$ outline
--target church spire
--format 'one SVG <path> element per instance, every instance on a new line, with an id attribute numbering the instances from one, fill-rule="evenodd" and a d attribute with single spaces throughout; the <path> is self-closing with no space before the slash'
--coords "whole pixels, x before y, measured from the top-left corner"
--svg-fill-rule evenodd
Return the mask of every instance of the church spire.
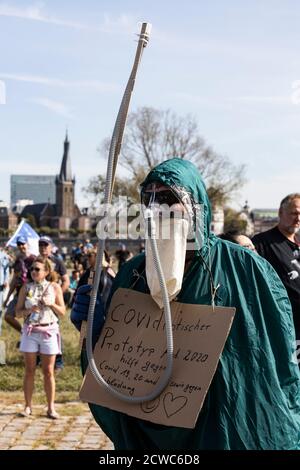
<path id="1" fill-rule="evenodd" d="M 59 180 L 62 181 L 72 181 L 71 162 L 69 153 L 70 143 L 68 139 L 68 130 L 66 130 L 66 135 L 64 143 L 64 150 L 62 162 L 60 171 L 59 176 Z"/>

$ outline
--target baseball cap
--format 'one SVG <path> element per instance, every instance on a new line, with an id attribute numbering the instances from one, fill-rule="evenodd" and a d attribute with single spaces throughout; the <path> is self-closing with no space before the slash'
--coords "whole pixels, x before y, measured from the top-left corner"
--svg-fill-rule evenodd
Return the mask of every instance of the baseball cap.
<path id="1" fill-rule="evenodd" d="M 26 244 L 27 242 L 26 238 L 23 236 L 19 236 L 16 241 L 17 245 L 20 244 L 20 245 L 22 244 Z"/>
<path id="2" fill-rule="evenodd" d="M 53 242 L 51 238 L 47 236 L 41 236 L 39 239 L 39 244 L 42 243 L 48 244 L 49 246 L 49 244 L 53 245 Z"/>

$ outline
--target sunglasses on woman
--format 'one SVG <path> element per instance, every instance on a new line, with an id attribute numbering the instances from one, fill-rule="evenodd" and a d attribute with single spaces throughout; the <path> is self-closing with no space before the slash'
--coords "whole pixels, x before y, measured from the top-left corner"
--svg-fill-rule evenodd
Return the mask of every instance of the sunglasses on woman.
<path id="1" fill-rule="evenodd" d="M 40 272 L 41 270 L 41 268 L 35 267 L 31 267 L 30 270 L 31 272 L 35 271 L 36 272 Z"/>

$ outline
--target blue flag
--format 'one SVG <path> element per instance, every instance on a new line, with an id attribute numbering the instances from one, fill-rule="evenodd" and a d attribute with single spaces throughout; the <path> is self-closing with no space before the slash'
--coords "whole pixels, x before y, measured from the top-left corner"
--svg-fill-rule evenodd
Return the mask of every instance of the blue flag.
<path id="1" fill-rule="evenodd" d="M 28 250 L 29 254 L 39 255 L 39 251 L 38 242 L 40 237 L 39 236 L 31 226 L 23 219 L 19 225 L 17 229 L 13 235 L 8 241 L 5 246 L 9 246 L 16 247 L 17 245 L 17 240 L 19 237 L 23 237 L 25 239 L 28 246 Z"/>

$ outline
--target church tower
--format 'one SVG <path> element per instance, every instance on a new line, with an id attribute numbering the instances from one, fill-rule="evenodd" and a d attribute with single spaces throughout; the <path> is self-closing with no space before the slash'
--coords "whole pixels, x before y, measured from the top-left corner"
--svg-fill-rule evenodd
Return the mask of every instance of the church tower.
<path id="1" fill-rule="evenodd" d="M 59 175 L 56 176 L 56 215 L 59 217 L 65 218 L 71 222 L 71 220 L 75 215 L 75 199 L 74 201 L 75 193 L 75 178 L 72 178 L 70 155 L 69 153 L 70 145 L 67 132 L 64 143 L 64 151 Z M 65 225 L 69 225 L 68 223 Z"/>

